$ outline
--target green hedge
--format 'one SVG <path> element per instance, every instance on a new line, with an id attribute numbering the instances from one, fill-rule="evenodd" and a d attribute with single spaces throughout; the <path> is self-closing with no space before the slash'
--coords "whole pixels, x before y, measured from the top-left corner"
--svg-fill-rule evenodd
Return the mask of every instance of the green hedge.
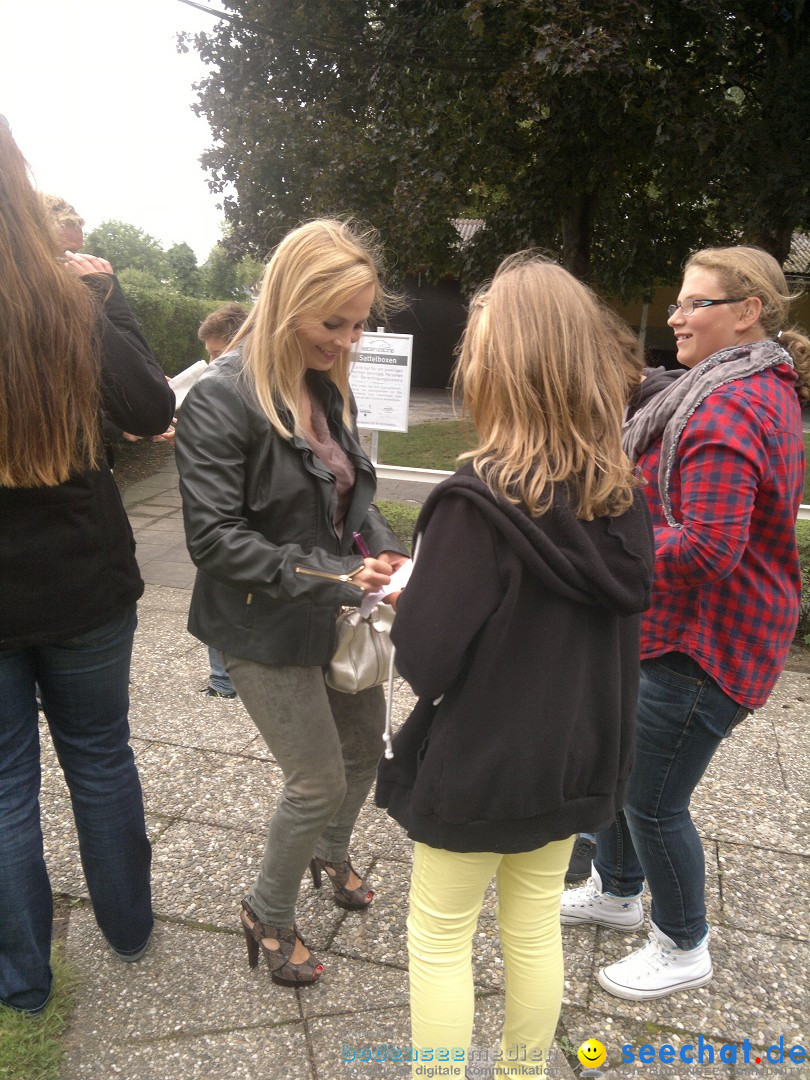
<path id="1" fill-rule="evenodd" d="M 156 358 L 167 375 L 174 376 L 197 360 L 206 358 L 204 347 L 197 337 L 198 328 L 206 316 L 229 301 L 207 300 L 187 296 L 165 287 L 154 288 L 138 284 L 124 282 L 122 288 L 136 318 Z"/>
<path id="2" fill-rule="evenodd" d="M 377 500 L 376 504 L 401 543 L 411 550 L 414 529 L 421 506 L 417 506 L 388 500 Z"/>

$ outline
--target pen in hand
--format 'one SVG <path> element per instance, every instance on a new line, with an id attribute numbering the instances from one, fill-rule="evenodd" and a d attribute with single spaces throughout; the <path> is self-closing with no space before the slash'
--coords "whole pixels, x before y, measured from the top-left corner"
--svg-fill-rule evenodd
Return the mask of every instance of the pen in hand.
<path id="1" fill-rule="evenodd" d="M 370 558 L 371 554 L 362 536 L 359 532 L 353 532 L 352 535 L 354 543 L 360 555 L 366 558 Z"/>

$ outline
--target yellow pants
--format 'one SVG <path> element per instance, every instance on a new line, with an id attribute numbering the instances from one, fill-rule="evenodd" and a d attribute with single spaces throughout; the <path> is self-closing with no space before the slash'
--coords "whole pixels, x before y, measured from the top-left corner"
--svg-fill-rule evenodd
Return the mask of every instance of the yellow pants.
<path id="1" fill-rule="evenodd" d="M 560 900 L 574 837 L 523 854 L 457 853 L 415 843 L 410 896 L 408 935 L 412 1043 L 420 1058 L 413 1063 L 413 1076 L 425 1061 L 422 1051 L 433 1047 L 433 1062 L 455 1061 L 470 1048 L 474 1017 L 474 993 L 472 969 L 472 944 L 486 888 L 495 875 L 498 895 L 497 915 L 505 967 L 505 1024 L 500 1046 L 505 1059 L 519 1053 L 524 1061 L 544 1061 L 551 1047 L 559 1015 L 563 989 L 563 964 L 560 922 Z M 495 1076 L 509 1074 L 496 1069 Z"/>

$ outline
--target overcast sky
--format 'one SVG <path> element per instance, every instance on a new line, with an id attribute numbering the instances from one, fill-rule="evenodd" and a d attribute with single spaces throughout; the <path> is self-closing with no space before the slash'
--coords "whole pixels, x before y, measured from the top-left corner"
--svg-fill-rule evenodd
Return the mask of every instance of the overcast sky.
<path id="1" fill-rule="evenodd" d="M 8 119 L 17 143 L 29 162 L 37 188 L 66 197 L 86 220 L 86 231 L 108 219 L 122 220 L 143 229 L 166 247 L 185 241 L 194 249 L 201 263 L 221 235 L 222 212 L 216 206 L 219 197 L 210 194 L 198 158 L 211 142 L 209 125 L 190 110 L 195 96 L 191 86 L 207 72 L 195 52 L 177 54 L 175 43 L 176 32 L 211 30 L 217 18 L 174 0 L 0 0 L 0 110 Z M 218 0 L 199 0 L 205 6 L 218 11 Z"/>

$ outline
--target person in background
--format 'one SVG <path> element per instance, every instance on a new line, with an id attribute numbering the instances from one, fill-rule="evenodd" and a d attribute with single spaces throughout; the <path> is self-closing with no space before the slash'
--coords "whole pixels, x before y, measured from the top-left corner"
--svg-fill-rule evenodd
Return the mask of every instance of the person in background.
<path id="1" fill-rule="evenodd" d="M 46 722 L 70 792 L 83 869 L 97 922 L 114 953 L 126 962 L 139 959 L 147 945 L 153 926 L 150 879 L 151 848 L 146 832 L 141 787 L 128 735 L 129 674 L 138 600 L 144 588 L 135 559 L 133 536 L 102 447 L 101 408 L 117 423 L 146 437 L 164 430 L 171 418 L 175 398 L 137 325 L 106 260 L 60 251 L 6 120 L 0 116 L 0 484 L 0 936 L 0 1004 L 34 1016 L 44 1008 L 51 991 L 52 892 L 44 859 L 39 805 L 40 747 L 35 686 L 39 685 Z"/>
<path id="2" fill-rule="evenodd" d="M 640 405 L 625 426 L 624 447 L 647 481 L 645 490 L 655 529 L 656 557 L 652 607 L 643 619 L 641 681 L 636 731 L 637 745 L 624 811 L 597 839 L 597 852 L 588 884 L 563 895 L 560 918 L 567 925 L 591 924 L 630 932 L 644 925 L 641 895 L 645 878 L 652 897 L 652 932 L 646 945 L 598 972 L 600 986 L 622 999 L 647 1000 L 706 985 L 713 976 L 705 898 L 705 862 L 702 844 L 689 810 L 691 796 L 720 745 L 751 712 L 765 704 L 784 665 L 799 617 L 801 578 L 795 529 L 805 474 L 801 406 L 810 396 L 810 339 L 787 325 L 791 296 L 783 273 L 774 257 L 755 247 L 740 246 L 700 250 L 688 259 L 678 300 L 668 310 L 679 362 L 687 370 L 679 379 L 644 380 Z"/>
<path id="3" fill-rule="evenodd" d="M 202 323 L 198 331 L 198 338 L 203 344 L 208 354 L 210 361 L 216 360 L 229 349 L 230 343 L 236 333 L 240 329 L 248 315 L 248 309 L 236 302 L 229 302 L 209 314 Z"/>
<path id="4" fill-rule="evenodd" d="M 231 302 L 210 313 L 203 322 L 198 331 L 198 337 L 205 347 L 210 361 L 214 361 L 227 351 L 230 342 L 247 317 L 249 311 L 243 306 L 235 302 Z M 219 650 L 208 646 L 210 672 L 207 684 L 200 692 L 210 697 L 229 699 L 235 699 L 237 695 L 226 669 L 223 655 Z"/>
<path id="5" fill-rule="evenodd" d="M 263 862 L 240 914 L 251 967 L 262 953 L 274 982 L 298 988 L 318 980 L 323 969 L 295 928 L 295 910 L 302 876 L 309 865 L 316 888 L 326 874 L 338 906 L 363 912 L 374 897 L 351 863 L 348 850 L 354 824 L 374 778 L 385 717 L 384 691 L 380 685 L 350 696 L 326 687 L 323 668 L 334 651 L 337 613 L 342 605 L 358 607 L 366 593 L 383 587 L 408 555 L 372 501 L 376 484 L 375 471 L 358 439 L 349 375 L 351 355 L 373 310 L 383 309 L 386 299 L 373 240 L 346 223 L 323 218 L 300 226 L 282 240 L 266 268 L 258 300 L 226 353 L 203 374 L 184 399 L 176 446 L 188 550 L 197 568 L 189 618 L 190 633 L 224 653 L 228 672 L 243 703 L 284 775 L 284 786 L 270 823 Z M 352 552 L 357 534 L 373 554 L 362 558 Z"/>
<path id="6" fill-rule="evenodd" d="M 80 253 L 84 245 L 83 227 L 86 223 L 73 206 L 60 196 L 40 192 L 40 197 L 48 219 L 56 235 L 57 243 L 60 256 L 66 250 L 76 253 Z"/>
<path id="7" fill-rule="evenodd" d="M 473 1030 L 475 998 L 470 954 L 485 891 L 494 875 L 506 977 L 505 1023 L 495 1076 L 508 1075 L 509 1060 L 548 1061 L 562 1000 L 564 971 L 558 906 L 575 832 L 603 828 L 620 808 L 630 764 L 639 666 L 639 616 L 649 603 L 653 550 L 650 520 L 632 466 L 621 448 L 621 423 L 628 392 L 628 348 L 632 347 L 634 380 L 642 367 L 638 342 L 617 337 L 615 322 L 590 290 L 560 266 L 529 251 L 508 258 L 471 305 L 455 377 L 476 429 L 478 444 L 461 470 L 433 490 L 416 521 L 417 555 L 408 586 L 390 597 L 398 612 L 392 630 L 398 669 L 419 696 L 419 704 L 393 740 L 393 758 L 379 764 L 376 799 L 415 841 L 408 927 L 411 1015 L 416 1077 L 440 1047 L 467 1054 Z"/>
<path id="8" fill-rule="evenodd" d="M 76 209 L 61 196 L 39 192 L 39 197 L 56 240 L 57 248 L 57 257 L 61 259 L 70 253 L 77 254 L 81 253 L 84 243 L 83 229 L 85 222 Z M 102 430 L 105 453 L 111 469 L 114 468 L 116 443 L 122 438 L 130 442 L 140 442 L 140 436 L 123 430 L 111 421 L 107 415 L 102 412 Z M 167 430 L 151 438 L 155 442 L 171 442 L 174 437 L 174 428 L 170 425 Z"/>

